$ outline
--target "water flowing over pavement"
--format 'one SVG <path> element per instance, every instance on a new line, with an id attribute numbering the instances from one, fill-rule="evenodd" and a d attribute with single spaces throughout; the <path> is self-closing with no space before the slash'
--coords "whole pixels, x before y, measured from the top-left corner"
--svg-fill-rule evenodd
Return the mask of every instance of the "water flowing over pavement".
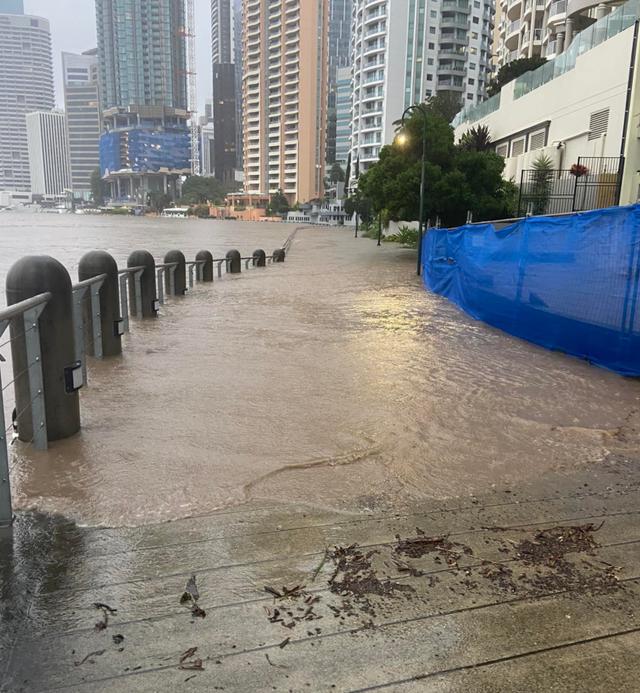
<path id="1" fill-rule="evenodd" d="M 150 692 L 165 691 L 404 691 L 496 693 L 562 691 L 566 693 L 636 690 L 640 666 L 640 495 L 638 384 L 574 359 L 542 350 L 473 321 L 443 299 L 425 292 L 414 275 L 414 253 L 352 236 L 346 229 L 305 228 L 298 233 L 286 263 L 223 279 L 164 305 L 160 320 L 133 324 L 121 359 L 89 363 L 89 387 L 82 392 L 83 431 L 41 453 L 14 443 L 12 479 L 19 513 L 13 529 L 0 531 L 0 691 Z M 292 230 L 291 226 L 158 222 L 119 220 L 86 231 L 80 251 L 70 250 L 73 222 L 56 220 L 57 254 L 70 267 L 85 248 L 110 246 L 120 262 L 128 253 L 127 236 L 159 257 L 172 246 L 186 250 L 275 248 Z M 19 241 L 6 233 L 0 242 L 17 249 Z"/>
<path id="2" fill-rule="evenodd" d="M 89 387 L 82 392 L 82 435 L 52 445 L 46 454 L 14 444 L 13 486 L 17 507 L 59 513 L 84 524 L 117 526 L 143 524 L 200 514 L 256 499 L 295 501 L 339 510 L 396 509 L 418 499 L 448 497 L 491 489 L 491 485 L 535 478 L 549 469 L 570 469 L 636 446 L 640 413 L 638 385 L 580 361 L 529 345 L 471 320 L 442 298 L 424 292 L 413 272 L 413 253 L 389 245 L 378 248 L 369 239 L 353 239 L 349 230 L 310 228 L 298 233 L 287 263 L 196 287 L 191 295 L 165 304 L 159 321 L 134 323 L 121 359 L 89 362 Z M 158 230 L 158 222 L 146 229 L 141 223 L 107 238 L 120 262 L 130 248 L 149 247 L 158 258 L 173 246 L 184 249 L 188 257 L 208 243 L 202 232 L 220 228 L 212 221 Z M 258 224 L 235 228 L 228 223 L 214 240 L 217 253 L 233 245 L 247 254 L 260 244 L 274 248 L 294 229 L 290 226 Z M 102 245 L 97 229 L 81 242 L 83 250 Z"/>

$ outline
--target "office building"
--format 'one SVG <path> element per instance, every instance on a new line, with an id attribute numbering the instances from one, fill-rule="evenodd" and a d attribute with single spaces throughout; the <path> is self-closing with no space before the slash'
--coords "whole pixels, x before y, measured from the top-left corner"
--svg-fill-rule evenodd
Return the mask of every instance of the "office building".
<path id="1" fill-rule="evenodd" d="M 97 48 L 82 54 L 62 53 L 62 60 L 66 124 L 71 172 L 71 188 L 75 197 L 89 199 L 91 192 L 91 180 L 93 172 L 99 167 L 99 142 L 101 134 L 101 118 L 99 100 Z"/>
<path id="2" fill-rule="evenodd" d="M 200 139 L 200 159 L 201 176 L 210 177 L 214 176 L 215 148 L 213 118 L 213 106 L 211 101 L 207 101 L 205 105 L 205 115 L 200 117 L 199 121 Z"/>
<path id="3" fill-rule="evenodd" d="M 31 190 L 26 121 L 26 114 L 38 110 L 50 111 L 55 106 L 50 26 L 46 19 L 23 14 L 23 3 L 19 0 L 0 0 L 0 190 L 27 192 Z"/>
<path id="4" fill-rule="evenodd" d="M 406 107 L 443 92 L 455 94 L 462 103 L 473 104 L 483 100 L 490 75 L 490 67 L 494 9 L 492 0 L 479 0 L 439 2 L 432 0 L 354 0 L 353 15 L 353 105 L 352 161 L 359 161 L 361 173 L 377 160 L 381 146 L 393 142 L 397 122 Z"/>
<path id="5" fill-rule="evenodd" d="M 268 4 L 262 0 L 244 0 L 243 45 L 243 115 L 244 145 L 244 184 L 246 193 L 270 194 L 282 189 L 290 202 L 304 202 L 323 196 L 323 177 L 325 154 L 328 55 L 328 0 L 273 0 Z"/>
<path id="6" fill-rule="evenodd" d="M 23 0 L 0 0 L 0 14 L 24 14 L 24 5 Z"/>
<path id="7" fill-rule="evenodd" d="M 337 71 L 351 67 L 351 38 L 352 0 L 330 0 L 329 23 L 329 67 L 328 78 L 329 82 L 326 148 L 326 159 L 329 166 L 339 159 L 336 151 L 337 105 Z"/>
<path id="8" fill-rule="evenodd" d="M 65 195 L 70 188 L 71 182 L 65 115 L 61 111 L 37 112 L 27 114 L 26 121 L 29 161 L 30 167 L 31 191 L 33 195 L 52 196 Z"/>
<path id="9" fill-rule="evenodd" d="M 100 164 L 103 177 L 110 185 L 112 199 L 134 204 L 145 204 L 153 194 L 167 193 L 174 197 L 178 196 L 181 177 L 191 172 L 191 148 L 188 121 L 185 9 L 183 0 L 96 0 L 100 97 L 104 132 L 100 141 Z"/>
<path id="10" fill-rule="evenodd" d="M 215 135 L 215 176 L 221 182 L 232 186 L 235 180 L 235 173 L 239 163 L 238 147 L 242 144 L 239 134 L 241 119 L 241 60 L 238 61 L 241 34 L 238 33 L 240 17 L 236 0 L 211 0 L 212 61 L 213 85 L 213 123 Z"/>

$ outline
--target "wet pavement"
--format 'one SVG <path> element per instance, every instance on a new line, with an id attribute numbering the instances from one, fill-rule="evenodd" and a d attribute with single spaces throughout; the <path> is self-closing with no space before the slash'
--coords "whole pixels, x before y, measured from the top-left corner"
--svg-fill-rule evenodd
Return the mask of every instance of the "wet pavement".
<path id="1" fill-rule="evenodd" d="M 636 462 L 612 456 L 568 474 L 551 473 L 537 482 L 475 496 L 419 504 L 403 513 L 336 513 L 302 505 L 256 503 L 180 521 L 126 529 L 81 529 L 66 520 L 29 513 L 19 514 L 13 533 L 0 539 L 2 594 L 0 643 L 1 691 L 307 691 L 603 691 L 634 690 L 639 671 L 640 619 L 640 478 Z"/>
<path id="2" fill-rule="evenodd" d="M 415 278 L 412 252 L 351 237 L 345 230 L 305 229 L 297 235 L 286 264 L 225 279 L 164 307 L 162 320 L 135 325 L 121 360 L 90 363 L 90 386 L 82 394 L 84 432 L 42 454 L 14 445 L 13 479 L 19 513 L 14 529 L 0 535 L 0 691 L 162 691 L 166 690 L 287 691 L 577 691 L 634 690 L 639 673 L 640 491 L 637 383 L 527 344 L 468 319 L 446 301 L 424 292 Z"/>

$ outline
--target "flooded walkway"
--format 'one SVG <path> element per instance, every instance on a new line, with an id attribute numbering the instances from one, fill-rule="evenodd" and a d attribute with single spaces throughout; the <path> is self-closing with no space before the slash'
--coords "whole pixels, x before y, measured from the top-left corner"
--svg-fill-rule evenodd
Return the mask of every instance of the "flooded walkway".
<path id="1" fill-rule="evenodd" d="M 640 671 L 640 483 L 638 383 L 519 341 L 473 321 L 418 285 L 412 253 L 333 230 L 308 228 L 298 234 L 286 263 L 221 281 L 165 306 L 161 320 L 134 325 L 121 360 L 92 363 L 82 400 L 84 429 L 78 438 L 52 445 L 46 454 L 15 448 L 14 486 L 19 513 L 14 530 L 0 534 L 0 691 L 270 691 L 581 692 L 634 690 Z"/>
<path id="2" fill-rule="evenodd" d="M 348 231 L 311 228 L 299 232 L 286 263 L 196 288 L 192 295 L 165 304 L 161 320 L 136 324 L 126 339 L 123 359 L 90 362 L 89 385 L 82 393 L 83 430 L 79 437 L 53 445 L 45 455 L 18 448 L 13 481 L 17 508 L 59 513 L 83 524 L 121 526 L 170 520 L 254 501 L 304 502 L 320 508 L 353 511 L 399 509 L 417 500 L 438 499 L 491 489 L 493 485 L 535 478 L 549 470 L 569 470 L 637 447 L 640 413 L 638 384 L 568 357 L 545 351 L 473 321 L 446 301 L 423 290 L 413 272 L 413 253 L 352 237 Z"/>

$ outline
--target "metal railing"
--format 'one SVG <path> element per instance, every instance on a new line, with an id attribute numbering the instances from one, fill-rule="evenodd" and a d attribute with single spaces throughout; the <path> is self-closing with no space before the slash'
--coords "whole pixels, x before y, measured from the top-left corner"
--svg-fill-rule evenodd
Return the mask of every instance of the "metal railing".
<path id="1" fill-rule="evenodd" d="M 42 450 L 47 448 L 47 433 L 45 409 L 43 377 L 40 346 L 39 321 L 42 312 L 53 295 L 47 292 L 33 297 L 0 310 L 0 338 L 11 324 L 15 334 L 9 340 L 0 345 L 0 348 L 7 346 L 17 339 L 24 338 L 27 357 L 27 366 L 8 383 L 3 385 L 0 372 L 0 408 L 3 423 L 0 432 L 0 527 L 12 523 L 10 471 L 7 437 L 13 428 L 13 424 L 5 429 L 4 404 L 5 392 L 11 385 L 15 385 L 20 378 L 27 376 L 30 397 L 27 407 L 31 409 L 33 434 L 31 442 L 35 449 Z M 14 412 L 14 422 L 24 412 Z"/>
<path id="2" fill-rule="evenodd" d="M 72 285 L 74 337 L 76 360 L 82 363 L 83 384 L 87 382 L 86 358 L 87 347 L 85 336 L 85 299 L 88 291 L 90 295 L 90 302 L 91 342 L 93 357 L 103 359 L 100 305 L 100 291 L 107 276 L 105 273 Z"/>
<path id="3" fill-rule="evenodd" d="M 91 355 L 98 359 L 104 358 L 107 333 L 103 334 L 104 326 L 114 319 L 112 340 L 130 331 L 131 302 L 135 302 L 135 318 L 143 318 L 143 298 L 149 295 L 149 287 L 143 288 L 143 275 L 145 270 L 154 268 L 154 279 L 159 303 L 165 303 L 165 281 L 171 294 L 175 295 L 177 262 L 152 263 L 148 266 L 141 265 L 118 269 L 116 274 L 115 262 L 110 274 L 98 274 L 71 286 L 71 315 L 68 323 L 74 334 L 70 361 L 75 354 L 75 363 L 65 364 L 65 378 L 72 375 L 72 382 L 63 384 L 63 391 L 72 392 L 87 384 L 87 356 Z M 18 340 L 25 340 L 18 345 L 24 366 L 18 373 L 15 361 L 13 362 L 14 376 L 7 384 L 2 384 L 2 373 L 0 368 L 0 410 L 4 424 L 0 428 L 0 526 L 11 524 L 12 516 L 9 451 L 7 440 L 10 431 L 17 432 L 23 415 L 30 417 L 30 428 L 25 423 L 30 440 L 20 439 L 38 450 L 46 450 L 48 445 L 47 410 L 50 393 L 48 388 L 47 401 L 45 405 L 44 377 L 41 349 L 40 316 L 53 295 L 48 291 L 0 310 L 0 339 L 10 325 L 12 334 L 11 338 L 0 344 L 0 350 Z M 195 281 L 204 281 L 204 268 L 209 262 L 211 269 L 207 274 L 211 280 L 213 265 L 217 265 L 217 277 L 221 279 L 224 265 L 227 272 L 239 272 L 239 267 L 231 268 L 231 257 L 204 260 L 182 261 L 188 270 L 189 289 L 193 287 Z M 289 252 L 298 228 L 286 240 L 281 248 L 268 255 L 262 251 L 240 258 L 246 270 L 282 261 Z M 17 385 L 20 381 L 21 402 L 28 401 L 21 411 L 14 408 L 12 424 L 6 429 L 5 394 L 12 386 L 17 399 Z M 54 429 L 56 424 L 56 407 L 52 406 L 50 413 L 50 424 Z M 48 335 L 52 329 L 60 329 L 47 321 L 42 328 Z M 23 388 L 21 378 L 28 378 L 28 389 Z M 0 353 L 0 362 L 8 360 Z"/>

